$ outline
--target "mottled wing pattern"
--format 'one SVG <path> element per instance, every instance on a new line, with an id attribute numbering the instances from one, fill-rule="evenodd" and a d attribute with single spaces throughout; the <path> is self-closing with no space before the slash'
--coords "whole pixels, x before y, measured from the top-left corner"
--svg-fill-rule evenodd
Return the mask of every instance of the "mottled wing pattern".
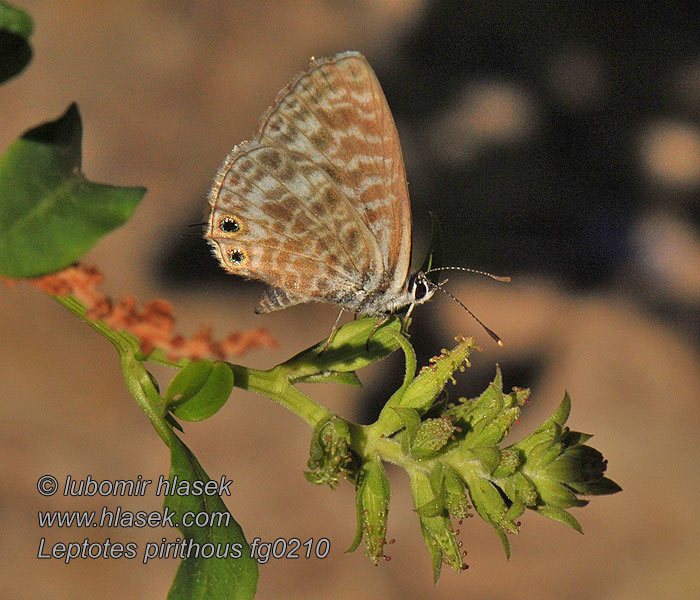
<path id="1" fill-rule="evenodd" d="M 285 292 L 266 293 L 266 299 L 276 298 L 275 302 L 262 302 L 261 311 L 280 309 L 295 303 L 312 300 L 341 301 L 340 295 L 362 287 L 364 274 L 373 272 L 376 264 L 376 244 L 366 226 L 352 216 L 351 202 L 343 197 L 328 174 L 309 158 L 281 148 L 252 141 L 236 149 L 222 170 L 222 180 L 215 197 L 210 237 L 215 243 L 219 259 L 227 270 L 248 277 L 257 278 Z"/>
<path id="2" fill-rule="evenodd" d="M 301 74 L 283 91 L 263 119 L 259 134 L 261 141 L 268 141 L 318 158 L 324 169 L 328 169 L 343 194 L 352 200 L 358 216 L 365 222 L 377 242 L 382 259 L 383 278 L 381 285 L 397 291 L 402 287 L 408 274 L 411 251 L 411 215 L 405 172 L 399 139 L 391 112 L 378 80 L 367 60 L 358 52 L 347 52 L 313 62 L 307 72 Z"/>
<path id="3" fill-rule="evenodd" d="M 263 120 L 257 138 L 234 148 L 220 169 L 209 196 L 212 212 L 208 235 L 223 266 L 231 272 L 263 280 L 271 286 L 258 304 L 258 312 L 277 310 L 299 302 L 325 300 L 358 309 L 362 293 L 402 287 L 406 277 L 410 258 L 410 211 L 399 144 L 393 121 L 379 84 L 365 59 L 356 52 L 317 61 L 288 85 Z"/>

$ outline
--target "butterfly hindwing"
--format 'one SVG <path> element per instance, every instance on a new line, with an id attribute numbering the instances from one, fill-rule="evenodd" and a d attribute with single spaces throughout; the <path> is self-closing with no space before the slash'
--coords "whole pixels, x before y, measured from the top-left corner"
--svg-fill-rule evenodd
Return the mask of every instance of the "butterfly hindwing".
<path id="1" fill-rule="evenodd" d="M 349 202 L 326 173 L 313 162 L 273 146 L 264 146 L 254 141 L 234 149 L 221 171 L 212 191 L 212 219 L 208 236 L 213 242 L 220 261 L 229 272 L 262 280 L 272 286 L 286 290 L 293 296 L 314 300 L 334 301 L 338 292 L 349 293 L 360 288 L 364 283 L 362 274 L 372 272 L 372 236 L 364 224 L 351 217 Z"/>

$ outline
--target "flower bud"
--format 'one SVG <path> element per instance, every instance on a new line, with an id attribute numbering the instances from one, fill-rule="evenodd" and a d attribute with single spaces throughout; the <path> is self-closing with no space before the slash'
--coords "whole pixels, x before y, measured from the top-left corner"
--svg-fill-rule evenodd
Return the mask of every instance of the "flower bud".
<path id="1" fill-rule="evenodd" d="M 432 558 L 434 579 L 437 583 L 443 561 L 447 562 L 455 571 L 460 572 L 463 564 L 461 552 L 449 519 L 445 513 L 435 516 L 422 516 L 418 510 L 421 528 L 424 539 Z M 409 472 L 414 502 L 415 507 L 425 506 L 435 496 L 428 476 L 423 470 L 413 470 Z"/>
<path id="2" fill-rule="evenodd" d="M 381 560 L 386 536 L 386 530 L 390 496 L 390 485 L 381 460 L 377 456 L 363 465 L 359 476 L 356 491 L 357 516 L 358 524 L 356 537 L 348 551 L 355 551 L 362 539 L 366 546 L 366 555 L 376 564 Z"/>
<path id="3" fill-rule="evenodd" d="M 328 484 L 333 490 L 337 485 L 340 477 L 345 477 L 348 473 L 348 466 L 352 458 L 349 448 L 350 434 L 347 423 L 343 419 L 332 417 L 316 425 L 312 436 L 310 450 L 310 456 L 307 465 L 312 471 L 303 473 L 308 481 L 319 485 Z"/>
<path id="4" fill-rule="evenodd" d="M 418 459 L 430 457 L 436 455 L 441 448 L 443 448 L 453 434 L 455 429 L 450 420 L 445 418 L 429 418 L 421 423 L 410 446 L 410 452 L 413 457 Z"/>

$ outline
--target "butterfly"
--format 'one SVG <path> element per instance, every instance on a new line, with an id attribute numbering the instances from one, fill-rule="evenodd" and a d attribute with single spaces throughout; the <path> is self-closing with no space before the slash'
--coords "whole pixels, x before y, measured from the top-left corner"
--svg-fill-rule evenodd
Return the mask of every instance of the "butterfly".
<path id="1" fill-rule="evenodd" d="M 265 313 L 312 301 L 324 301 L 360 315 L 385 318 L 406 308 L 405 321 L 415 306 L 430 300 L 439 286 L 429 280 L 425 271 L 409 272 L 411 253 L 411 210 L 399 138 L 389 106 L 377 78 L 367 60 L 358 52 L 350 51 L 311 61 L 309 67 L 290 81 L 264 115 L 254 138 L 234 147 L 218 171 L 208 197 L 211 210 L 205 235 L 222 267 L 230 273 L 260 280 L 268 284 L 254 311 Z"/>

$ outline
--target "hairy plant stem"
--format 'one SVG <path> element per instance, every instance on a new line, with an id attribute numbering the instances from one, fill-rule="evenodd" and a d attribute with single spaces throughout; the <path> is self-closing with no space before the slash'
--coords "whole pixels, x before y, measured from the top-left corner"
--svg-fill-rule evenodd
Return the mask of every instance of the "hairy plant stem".
<path id="1" fill-rule="evenodd" d="M 260 394 L 271 399 L 300 417 L 313 428 L 321 421 L 334 415 L 331 411 L 315 402 L 308 396 L 294 387 L 289 381 L 293 374 L 281 365 L 266 371 L 257 370 L 229 363 L 234 375 L 234 386 Z"/>
<path id="2" fill-rule="evenodd" d="M 140 353 L 138 343 L 134 337 L 127 333 L 115 331 L 102 321 L 90 319 L 86 314 L 85 307 L 77 300 L 70 296 L 51 295 L 55 300 L 111 342 L 118 352 L 120 359 L 120 365 L 126 386 L 132 396 L 146 414 L 155 430 L 164 442 L 169 445 L 172 433 L 170 426 L 164 419 L 164 408 L 159 394 L 155 387 L 151 378 L 142 361 L 137 357 Z"/>
<path id="3" fill-rule="evenodd" d="M 127 389 L 148 417 L 159 436 L 169 445 L 172 433 L 171 427 L 164 418 L 165 410 L 163 402 L 144 364 L 145 360 L 173 368 L 181 368 L 187 364 L 187 359 L 171 360 L 158 348 L 145 357 L 140 351 L 138 340 L 129 333 L 114 330 L 102 321 L 89 318 L 82 303 L 70 296 L 53 295 L 54 299 L 112 343 L 120 355 L 120 364 Z M 313 428 L 321 421 L 333 417 L 333 413 L 296 388 L 291 381 L 318 372 L 318 365 L 308 356 L 295 358 L 268 370 L 257 370 L 228 362 L 233 373 L 235 387 L 262 395 L 276 402 L 303 420 Z M 387 411 L 391 404 L 391 400 L 385 408 L 379 421 L 367 427 L 346 421 L 350 430 L 352 449 L 362 456 L 377 453 L 384 459 L 400 465 L 406 461 L 396 443 L 384 438 L 388 425 L 395 426 L 395 416 L 391 410 Z M 415 355 L 410 345 L 399 333 L 393 336 L 402 348 L 407 358 L 406 380 L 399 392 L 403 391 L 415 372 Z"/>

